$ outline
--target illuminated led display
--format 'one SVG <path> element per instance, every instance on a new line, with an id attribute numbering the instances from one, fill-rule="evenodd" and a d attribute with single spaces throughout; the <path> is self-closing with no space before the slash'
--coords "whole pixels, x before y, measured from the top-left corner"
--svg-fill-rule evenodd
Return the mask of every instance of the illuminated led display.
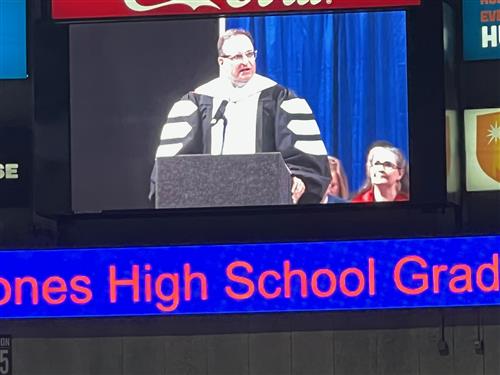
<path id="1" fill-rule="evenodd" d="M 140 316 L 144 315 L 240 313 L 405 308 L 488 305 L 500 305 L 499 258 L 500 236 L 472 237 L 330 242 L 185 246 L 171 247 L 2 251 L 0 256 L 0 318 Z"/>

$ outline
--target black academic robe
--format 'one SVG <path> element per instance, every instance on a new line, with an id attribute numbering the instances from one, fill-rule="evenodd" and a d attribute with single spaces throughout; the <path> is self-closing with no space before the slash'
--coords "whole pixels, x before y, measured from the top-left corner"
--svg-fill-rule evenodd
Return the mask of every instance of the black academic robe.
<path id="1" fill-rule="evenodd" d="M 322 140 L 319 129 L 312 112 L 306 101 L 298 97 L 291 91 L 262 76 L 255 75 L 243 88 L 235 88 L 222 78 L 218 78 L 187 94 L 172 107 L 162 131 L 160 144 L 155 157 L 172 156 L 183 154 L 250 154 L 260 152 L 280 152 L 292 175 L 299 177 L 306 184 L 306 191 L 298 203 L 320 203 L 331 178 L 326 149 Z M 224 100 L 228 102 L 221 120 L 215 123 L 214 116 Z"/>

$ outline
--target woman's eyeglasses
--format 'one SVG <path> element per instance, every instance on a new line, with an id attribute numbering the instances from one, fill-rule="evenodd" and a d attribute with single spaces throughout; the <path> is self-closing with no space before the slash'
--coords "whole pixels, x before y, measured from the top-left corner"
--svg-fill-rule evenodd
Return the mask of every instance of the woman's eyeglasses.
<path id="1" fill-rule="evenodd" d="M 392 171 L 399 168 L 397 165 L 391 162 L 387 161 L 383 162 L 377 161 L 376 162 L 372 162 L 371 165 L 373 167 L 381 167 L 385 170 L 388 171 Z"/>

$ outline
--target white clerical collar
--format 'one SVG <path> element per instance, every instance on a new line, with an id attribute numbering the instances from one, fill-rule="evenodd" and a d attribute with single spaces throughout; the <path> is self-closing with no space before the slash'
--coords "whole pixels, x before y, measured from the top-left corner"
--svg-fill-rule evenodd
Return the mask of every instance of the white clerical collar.
<path id="1" fill-rule="evenodd" d="M 239 101 L 276 85 L 276 82 L 266 77 L 256 74 L 242 87 L 234 87 L 230 81 L 223 77 L 219 77 L 195 89 L 195 93 L 209 96 L 215 98 L 220 98 L 235 102 Z"/>

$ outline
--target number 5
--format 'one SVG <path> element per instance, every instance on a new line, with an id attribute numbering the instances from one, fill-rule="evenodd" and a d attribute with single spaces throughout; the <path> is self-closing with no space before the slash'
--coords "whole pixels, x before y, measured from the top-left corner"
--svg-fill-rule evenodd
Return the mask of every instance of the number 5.
<path id="1" fill-rule="evenodd" d="M 9 374 L 10 366 L 8 354 L 8 350 L 6 349 L 0 349 L 0 373 L 1 375 L 5 375 Z"/>

